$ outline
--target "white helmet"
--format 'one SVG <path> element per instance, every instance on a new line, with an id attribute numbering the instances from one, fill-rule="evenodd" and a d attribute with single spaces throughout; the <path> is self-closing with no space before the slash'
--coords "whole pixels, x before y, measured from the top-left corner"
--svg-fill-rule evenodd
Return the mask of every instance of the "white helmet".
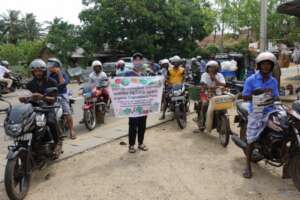
<path id="1" fill-rule="evenodd" d="M 181 58 L 177 55 L 172 57 L 171 56 L 170 61 L 171 63 L 176 62 L 180 62 L 181 60 Z"/>
<path id="2" fill-rule="evenodd" d="M 29 66 L 31 70 L 38 69 L 42 69 L 40 70 L 45 71 L 47 70 L 46 63 L 41 59 L 34 59 L 30 64 Z"/>
<path id="3" fill-rule="evenodd" d="M 98 66 L 102 66 L 102 63 L 98 60 L 96 60 L 92 62 L 92 67 Z"/>
<path id="4" fill-rule="evenodd" d="M 167 59 L 162 59 L 160 62 L 161 65 L 165 64 L 169 64 L 169 60 Z"/>
<path id="5" fill-rule="evenodd" d="M 217 70 L 219 67 L 219 63 L 218 62 L 214 60 L 211 60 L 207 62 L 206 67 L 206 71 L 207 71 L 209 67 L 215 67 Z"/>
<path id="6" fill-rule="evenodd" d="M 273 53 L 269 52 L 263 52 L 261 53 L 257 56 L 256 60 L 255 60 L 257 65 L 261 63 L 261 62 L 268 61 L 272 62 L 273 63 L 273 67 L 277 62 L 276 56 Z"/>

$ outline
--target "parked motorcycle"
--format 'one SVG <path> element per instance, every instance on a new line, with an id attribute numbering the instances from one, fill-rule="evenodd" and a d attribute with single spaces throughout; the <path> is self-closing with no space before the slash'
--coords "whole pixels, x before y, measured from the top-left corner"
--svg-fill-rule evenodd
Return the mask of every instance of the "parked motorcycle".
<path id="1" fill-rule="evenodd" d="M 4 127 L 6 135 L 12 140 L 12 144 L 8 148 L 7 160 L 4 178 L 5 187 L 7 194 L 10 199 L 19 200 L 24 199 L 29 190 L 31 178 L 34 169 L 41 168 L 48 162 L 56 158 L 54 154 L 55 143 L 53 142 L 52 135 L 49 128 L 46 123 L 46 113 L 58 107 L 56 106 L 48 106 L 41 104 L 34 106 L 30 103 L 13 106 L 8 102 L 0 98 L 0 101 L 8 103 L 9 107 L 5 109 L 1 109 L 0 112 L 6 112 L 7 116 L 4 122 Z"/>
<path id="2" fill-rule="evenodd" d="M 186 85 L 184 84 L 180 84 L 182 85 L 176 85 L 171 87 L 167 93 L 167 101 L 169 109 L 173 112 L 174 112 L 174 116 L 180 128 L 183 129 L 186 127 L 187 121 L 187 113 L 189 105 L 189 99 L 188 92 L 186 89 Z"/>
<path id="3" fill-rule="evenodd" d="M 100 121 L 104 122 L 105 115 L 108 110 L 109 110 L 110 102 L 105 103 L 103 95 L 103 91 L 107 86 L 107 82 L 105 81 L 104 83 L 100 83 L 100 85 L 94 86 L 87 84 L 82 88 L 83 92 L 84 101 L 83 110 L 83 121 L 87 129 L 92 130 L 96 127 L 97 121 L 97 117 Z"/>
<path id="4" fill-rule="evenodd" d="M 288 174 L 293 180 L 296 187 L 300 190 L 300 125 L 300 101 L 295 101 L 291 109 L 285 106 L 280 102 L 275 102 L 274 105 L 277 111 L 271 114 L 266 127 L 261 134 L 257 141 L 254 142 L 254 147 L 251 158 L 251 162 L 258 162 L 265 159 L 267 163 L 275 167 L 288 166 Z M 235 123 L 237 123 L 240 128 L 240 134 L 233 134 L 232 139 L 236 145 L 242 149 L 245 153 L 247 145 L 246 140 L 246 132 L 248 120 L 248 112 L 249 102 L 237 101 L 237 115 L 235 118 Z"/>
<path id="5" fill-rule="evenodd" d="M 221 145 L 225 147 L 228 145 L 231 132 L 230 124 L 228 115 L 227 110 L 231 108 L 235 99 L 235 96 L 225 91 L 225 88 L 219 87 L 214 90 L 208 90 L 203 86 L 200 91 L 200 96 L 199 100 L 195 105 L 195 109 L 197 113 L 197 119 L 196 121 L 199 129 L 202 133 L 205 129 L 207 132 L 211 132 L 215 128 L 219 134 L 219 138 Z M 208 102 L 208 107 L 206 108 L 202 107 L 205 106 L 202 102 Z"/>

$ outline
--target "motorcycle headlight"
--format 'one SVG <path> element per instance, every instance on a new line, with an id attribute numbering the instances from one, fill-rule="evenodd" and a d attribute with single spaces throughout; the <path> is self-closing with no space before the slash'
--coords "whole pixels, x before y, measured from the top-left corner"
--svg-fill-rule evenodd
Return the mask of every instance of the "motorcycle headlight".
<path id="1" fill-rule="evenodd" d="M 182 94 L 181 90 L 178 90 L 174 91 L 174 96 L 180 96 Z"/>
<path id="2" fill-rule="evenodd" d="M 19 124 L 7 124 L 5 128 L 5 131 L 7 135 L 15 137 L 13 136 L 16 136 L 20 135 L 21 131 L 22 133 L 23 124 L 21 123 Z"/>

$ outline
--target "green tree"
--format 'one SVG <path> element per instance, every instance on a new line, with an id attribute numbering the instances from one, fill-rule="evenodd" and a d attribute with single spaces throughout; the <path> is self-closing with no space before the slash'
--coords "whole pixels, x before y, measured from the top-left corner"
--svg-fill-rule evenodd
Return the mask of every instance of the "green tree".
<path id="1" fill-rule="evenodd" d="M 110 48 L 124 50 L 128 55 L 134 51 L 141 51 L 149 56 L 158 58 L 170 56 L 176 54 L 186 56 L 192 52 L 196 47 L 196 40 L 200 40 L 206 36 L 212 31 L 214 22 L 214 15 L 208 3 L 204 0 L 147 0 L 86 0 L 82 2 L 91 8 L 81 11 L 80 18 L 83 23 L 83 28 L 82 33 L 87 40 L 90 41 L 91 48 L 95 50 L 103 50 L 104 44 L 108 44 Z"/>
<path id="2" fill-rule="evenodd" d="M 1 15 L 1 22 L 3 30 L 2 31 L 2 35 L 4 39 L 5 40 L 9 43 L 16 44 L 18 41 L 20 37 L 20 34 L 22 31 L 20 24 L 20 11 L 12 10 L 8 10 L 7 14 L 5 14 Z"/>
<path id="3" fill-rule="evenodd" d="M 68 63 L 70 57 L 72 52 L 78 47 L 79 35 L 79 28 L 74 25 L 64 21 L 60 18 L 56 18 L 49 24 L 48 29 L 49 31 L 47 37 L 47 41 L 50 45 L 50 48 L 64 63 Z"/>
<path id="4" fill-rule="evenodd" d="M 29 40 L 32 41 L 36 39 L 40 38 L 41 34 L 41 27 L 40 23 L 37 22 L 36 17 L 34 14 L 30 13 L 29 14 L 25 14 L 25 16 L 21 19 L 21 23 L 23 35 L 23 39 Z"/>

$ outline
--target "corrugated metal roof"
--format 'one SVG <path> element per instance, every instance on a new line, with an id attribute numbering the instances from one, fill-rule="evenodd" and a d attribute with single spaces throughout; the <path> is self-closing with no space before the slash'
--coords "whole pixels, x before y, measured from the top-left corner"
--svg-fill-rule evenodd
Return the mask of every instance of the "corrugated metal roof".
<path id="1" fill-rule="evenodd" d="M 280 5 L 279 5 L 278 9 L 277 9 L 279 13 L 300 17 L 300 0 L 295 0 L 291 1 L 287 1 L 287 2 Z"/>

